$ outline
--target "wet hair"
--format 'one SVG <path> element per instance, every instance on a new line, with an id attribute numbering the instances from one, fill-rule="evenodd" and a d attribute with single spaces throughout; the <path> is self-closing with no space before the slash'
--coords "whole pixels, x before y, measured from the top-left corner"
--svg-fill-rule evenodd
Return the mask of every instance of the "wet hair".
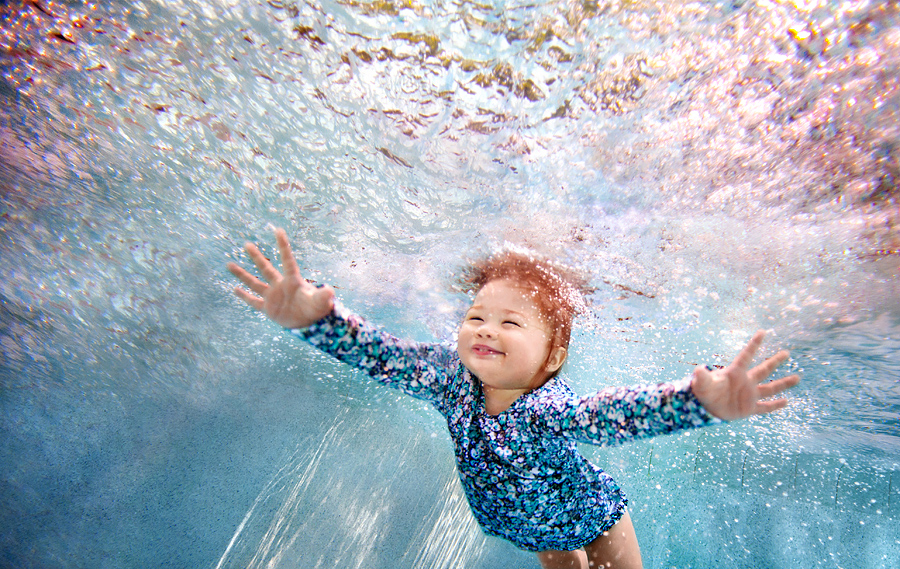
<path id="1" fill-rule="evenodd" d="M 488 283 L 495 280 L 509 280 L 527 292 L 531 292 L 531 297 L 541 314 L 551 326 L 550 348 L 545 365 L 549 362 L 554 349 L 560 347 L 568 349 L 574 317 L 585 311 L 587 305 L 585 297 L 592 292 L 583 276 L 574 270 L 529 253 L 519 251 L 505 250 L 473 263 L 464 269 L 458 283 L 463 291 L 476 294 Z M 557 375 L 561 368 L 551 374 L 548 379 Z"/>

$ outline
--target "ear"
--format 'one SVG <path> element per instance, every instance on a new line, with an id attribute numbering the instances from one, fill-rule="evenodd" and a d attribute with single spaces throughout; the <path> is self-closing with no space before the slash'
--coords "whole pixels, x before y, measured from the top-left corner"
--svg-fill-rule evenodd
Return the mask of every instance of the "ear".
<path id="1" fill-rule="evenodd" d="M 544 370 L 552 374 L 557 371 L 562 366 L 566 359 L 567 355 L 567 349 L 561 346 L 553 348 Z"/>

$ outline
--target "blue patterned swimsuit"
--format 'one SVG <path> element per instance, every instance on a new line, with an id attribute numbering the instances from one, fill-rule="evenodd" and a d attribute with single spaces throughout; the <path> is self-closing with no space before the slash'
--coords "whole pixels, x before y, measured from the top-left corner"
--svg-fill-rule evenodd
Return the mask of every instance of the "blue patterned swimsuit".
<path id="1" fill-rule="evenodd" d="M 310 327 L 290 331 L 341 361 L 366 371 L 377 381 L 432 404 L 445 417 L 454 446 L 459 476 L 473 513 L 485 533 L 505 539 L 527 551 L 574 550 L 589 543 L 620 520 L 627 503 L 624 493 L 610 476 L 578 453 L 576 442 L 610 445 L 719 422 L 691 394 L 689 380 L 666 384 L 606 389 L 587 397 L 577 397 L 559 375 L 541 387 L 518 398 L 507 410 L 495 416 L 486 414 L 480 382 L 463 366 L 454 345 L 410 342 L 393 337 L 337 305 L 333 312 Z"/>

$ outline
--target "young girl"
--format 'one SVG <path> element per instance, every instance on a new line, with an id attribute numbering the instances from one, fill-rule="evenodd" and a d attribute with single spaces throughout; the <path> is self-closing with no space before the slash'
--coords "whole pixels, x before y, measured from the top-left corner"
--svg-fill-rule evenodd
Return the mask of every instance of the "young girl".
<path id="1" fill-rule="evenodd" d="M 506 539 L 518 547 L 536 553 L 543 568 L 642 567 L 640 552 L 623 491 L 607 473 L 584 458 L 577 450 L 576 442 L 608 445 L 773 411 L 786 405 L 786 399 L 763 400 L 797 384 L 797 375 L 761 384 L 788 355 L 784 350 L 753 368 L 748 368 L 765 335 L 759 331 L 731 364 L 720 371 L 698 366 L 692 377 L 675 383 L 609 389 L 577 398 L 558 374 L 565 360 L 573 318 L 583 300 L 584 288 L 568 271 L 546 261 L 515 253 L 502 253 L 472 266 L 462 280 L 476 295 L 459 329 L 457 347 L 403 341 L 380 331 L 336 302 L 330 286 L 316 287 L 302 278 L 283 229 L 275 231 L 284 273 L 279 273 L 252 243 L 245 247 L 266 283 L 231 262 L 227 268 L 253 292 L 236 287 L 235 293 L 251 306 L 316 347 L 346 363 L 362 368 L 378 381 L 433 404 L 445 418 L 454 444 L 460 480 L 474 515 L 485 533 Z"/>

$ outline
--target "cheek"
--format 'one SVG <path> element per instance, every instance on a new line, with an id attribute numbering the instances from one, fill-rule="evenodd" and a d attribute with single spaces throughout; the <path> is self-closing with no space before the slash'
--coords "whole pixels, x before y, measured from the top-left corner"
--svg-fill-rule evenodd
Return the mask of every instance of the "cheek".
<path id="1" fill-rule="evenodd" d="M 540 331 L 537 336 L 535 341 L 541 345 L 548 350 L 551 343 L 551 336 L 544 331 Z"/>
<path id="2" fill-rule="evenodd" d="M 463 347 L 473 342 L 473 335 L 472 330 L 466 326 L 462 326 L 457 332 L 456 338 L 457 348 L 458 351 Z"/>
<path id="3" fill-rule="evenodd" d="M 545 334 L 541 333 L 536 335 L 530 339 L 530 351 L 534 359 L 544 360 L 542 359 L 549 353 L 550 347 L 550 338 Z"/>
<path id="4" fill-rule="evenodd" d="M 463 347 L 465 342 L 464 332 L 461 330 L 457 332 L 456 346 L 456 350 L 457 354 L 460 358 L 465 364 L 465 356 L 463 351 Z"/>

